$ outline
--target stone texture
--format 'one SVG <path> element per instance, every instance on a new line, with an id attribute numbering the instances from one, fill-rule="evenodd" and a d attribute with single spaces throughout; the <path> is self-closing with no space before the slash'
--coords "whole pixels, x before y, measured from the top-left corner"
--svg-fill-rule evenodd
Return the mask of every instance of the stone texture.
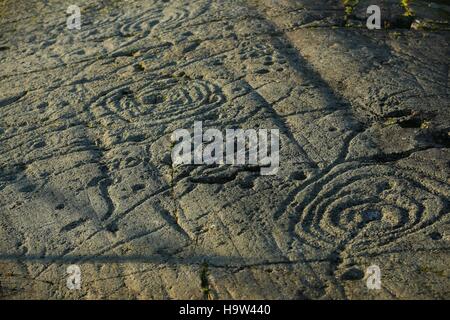
<path id="1" fill-rule="evenodd" d="M 449 58 L 448 6 L 445 1 L 411 3 L 414 16 L 405 17 L 400 1 L 381 1 L 385 30 L 371 31 L 364 29 L 366 1 L 353 1 L 351 13 L 341 1 L 290 0 L 100 1 L 77 1 L 82 10 L 82 29 L 70 31 L 66 27 L 68 1 L 4 0 L 0 2 L 0 266 L 0 294 L 1 298 L 76 299 L 252 299 L 450 299 L 449 130 Z M 191 128 L 196 120 L 213 128 L 278 128 L 281 133 L 281 168 L 276 176 L 262 176 L 251 167 L 171 165 L 171 133 L 178 128 Z M 74 292 L 66 288 L 66 267 L 71 264 L 81 265 L 83 289 Z M 382 290 L 368 290 L 363 273 L 372 263 L 381 266 Z"/>

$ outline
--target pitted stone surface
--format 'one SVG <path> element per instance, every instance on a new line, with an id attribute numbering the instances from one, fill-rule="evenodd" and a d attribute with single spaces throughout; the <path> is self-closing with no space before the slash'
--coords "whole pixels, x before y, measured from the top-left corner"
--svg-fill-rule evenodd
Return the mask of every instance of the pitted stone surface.
<path id="1" fill-rule="evenodd" d="M 66 29 L 68 0 L 0 2 L 0 271 L 0 298 L 79 299 L 371 299 L 450 298 L 450 243 L 449 58 L 448 4 L 444 1 L 426 2 L 379 1 L 385 30 L 365 30 L 367 1 L 305 0 L 80 1 L 82 30 Z M 280 130 L 280 170 L 276 176 L 262 176 L 253 166 L 172 166 L 170 136 L 175 129 L 192 129 L 194 121 L 203 121 L 205 128 L 275 128 Z M 81 266 L 82 289 L 74 292 L 66 288 L 66 268 L 73 263 Z M 365 268 L 378 264 L 382 273 L 382 290 L 367 290 Z"/>

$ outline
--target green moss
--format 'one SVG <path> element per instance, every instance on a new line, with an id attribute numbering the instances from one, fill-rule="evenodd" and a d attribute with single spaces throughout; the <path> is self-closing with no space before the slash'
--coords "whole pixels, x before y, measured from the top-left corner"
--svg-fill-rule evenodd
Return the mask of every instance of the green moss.
<path id="1" fill-rule="evenodd" d="M 410 6 L 411 0 L 401 0 L 401 5 L 405 11 L 403 15 L 407 17 L 411 17 L 415 16 L 415 13 L 413 11 Z"/>
<path id="2" fill-rule="evenodd" d="M 208 273 L 208 264 L 205 262 L 203 262 L 201 266 L 200 275 L 201 286 L 201 290 L 203 294 L 203 298 L 206 300 L 211 300 L 211 291 L 209 286 Z"/>
<path id="3" fill-rule="evenodd" d="M 359 0 L 343 0 L 345 9 L 345 13 L 346 15 L 350 15 L 354 12 L 353 11 L 358 4 L 359 2 Z"/>
<path id="4" fill-rule="evenodd" d="M 348 21 L 349 17 L 353 14 L 354 8 L 359 4 L 359 0 L 342 0 L 345 10 L 345 16 L 346 26 L 348 25 Z"/>

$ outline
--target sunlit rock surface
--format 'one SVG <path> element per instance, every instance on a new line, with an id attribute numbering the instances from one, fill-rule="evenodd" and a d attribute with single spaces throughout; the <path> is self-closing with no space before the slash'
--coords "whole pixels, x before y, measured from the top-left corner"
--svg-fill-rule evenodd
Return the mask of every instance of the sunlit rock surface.
<path id="1" fill-rule="evenodd" d="M 449 111 L 449 6 L 446 1 L 417 1 L 403 7 L 399 1 L 234 0 L 152 1 L 76 1 L 81 9 L 81 30 L 66 29 L 68 1 L 2 0 L 0 9 L 0 298 L 105 299 L 371 299 L 450 298 Z M 280 171 L 274 176 L 264 176 L 249 166 L 172 166 L 170 136 L 175 129 L 192 128 L 194 121 L 203 121 L 204 128 L 274 128 L 280 130 Z M 384 30 L 366 30 L 366 6 L 380 2 Z M 73 264 L 81 266 L 82 290 L 68 290 L 66 268 Z M 367 289 L 365 271 L 373 264 L 381 268 L 381 290 Z"/>

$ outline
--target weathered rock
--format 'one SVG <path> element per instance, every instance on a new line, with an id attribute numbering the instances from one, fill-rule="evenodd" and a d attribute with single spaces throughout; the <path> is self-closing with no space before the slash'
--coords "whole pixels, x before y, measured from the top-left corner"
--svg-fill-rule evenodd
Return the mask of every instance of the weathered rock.
<path id="1" fill-rule="evenodd" d="M 450 298 L 449 263 L 450 222 L 449 208 L 449 34 L 435 16 L 448 11 L 445 2 L 422 12 L 412 5 L 416 17 L 436 22 L 431 30 L 415 30 L 392 22 L 388 29 L 373 31 L 364 29 L 366 1 L 360 1 L 349 15 L 341 1 L 292 0 L 238 1 L 126 1 L 77 1 L 82 9 L 82 30 L 66 29 L 66 1 L 3 1 L 0 5 L 0 221 L 0 297 L 9 298 L 243 299 L 248 298 L 292 299 L 321 299 Z M 202 120 L 207 128 L 275 128 L 281 131 L 280 169 L 277 175 L 263 176 L 252 167 L 210 166 L 172 166 L 170 136 L 175 129 L 192 128 L 194 121 Z M 381 268 L 382 290 L 368 290 L 363 272 L 373 264 Z M 68 290 L 66 268 L 73 263 L 81 266 L 82 290 Z M 384 20 L 394 22 L 404 13 L 398 1 L 382 1 Z"/>

